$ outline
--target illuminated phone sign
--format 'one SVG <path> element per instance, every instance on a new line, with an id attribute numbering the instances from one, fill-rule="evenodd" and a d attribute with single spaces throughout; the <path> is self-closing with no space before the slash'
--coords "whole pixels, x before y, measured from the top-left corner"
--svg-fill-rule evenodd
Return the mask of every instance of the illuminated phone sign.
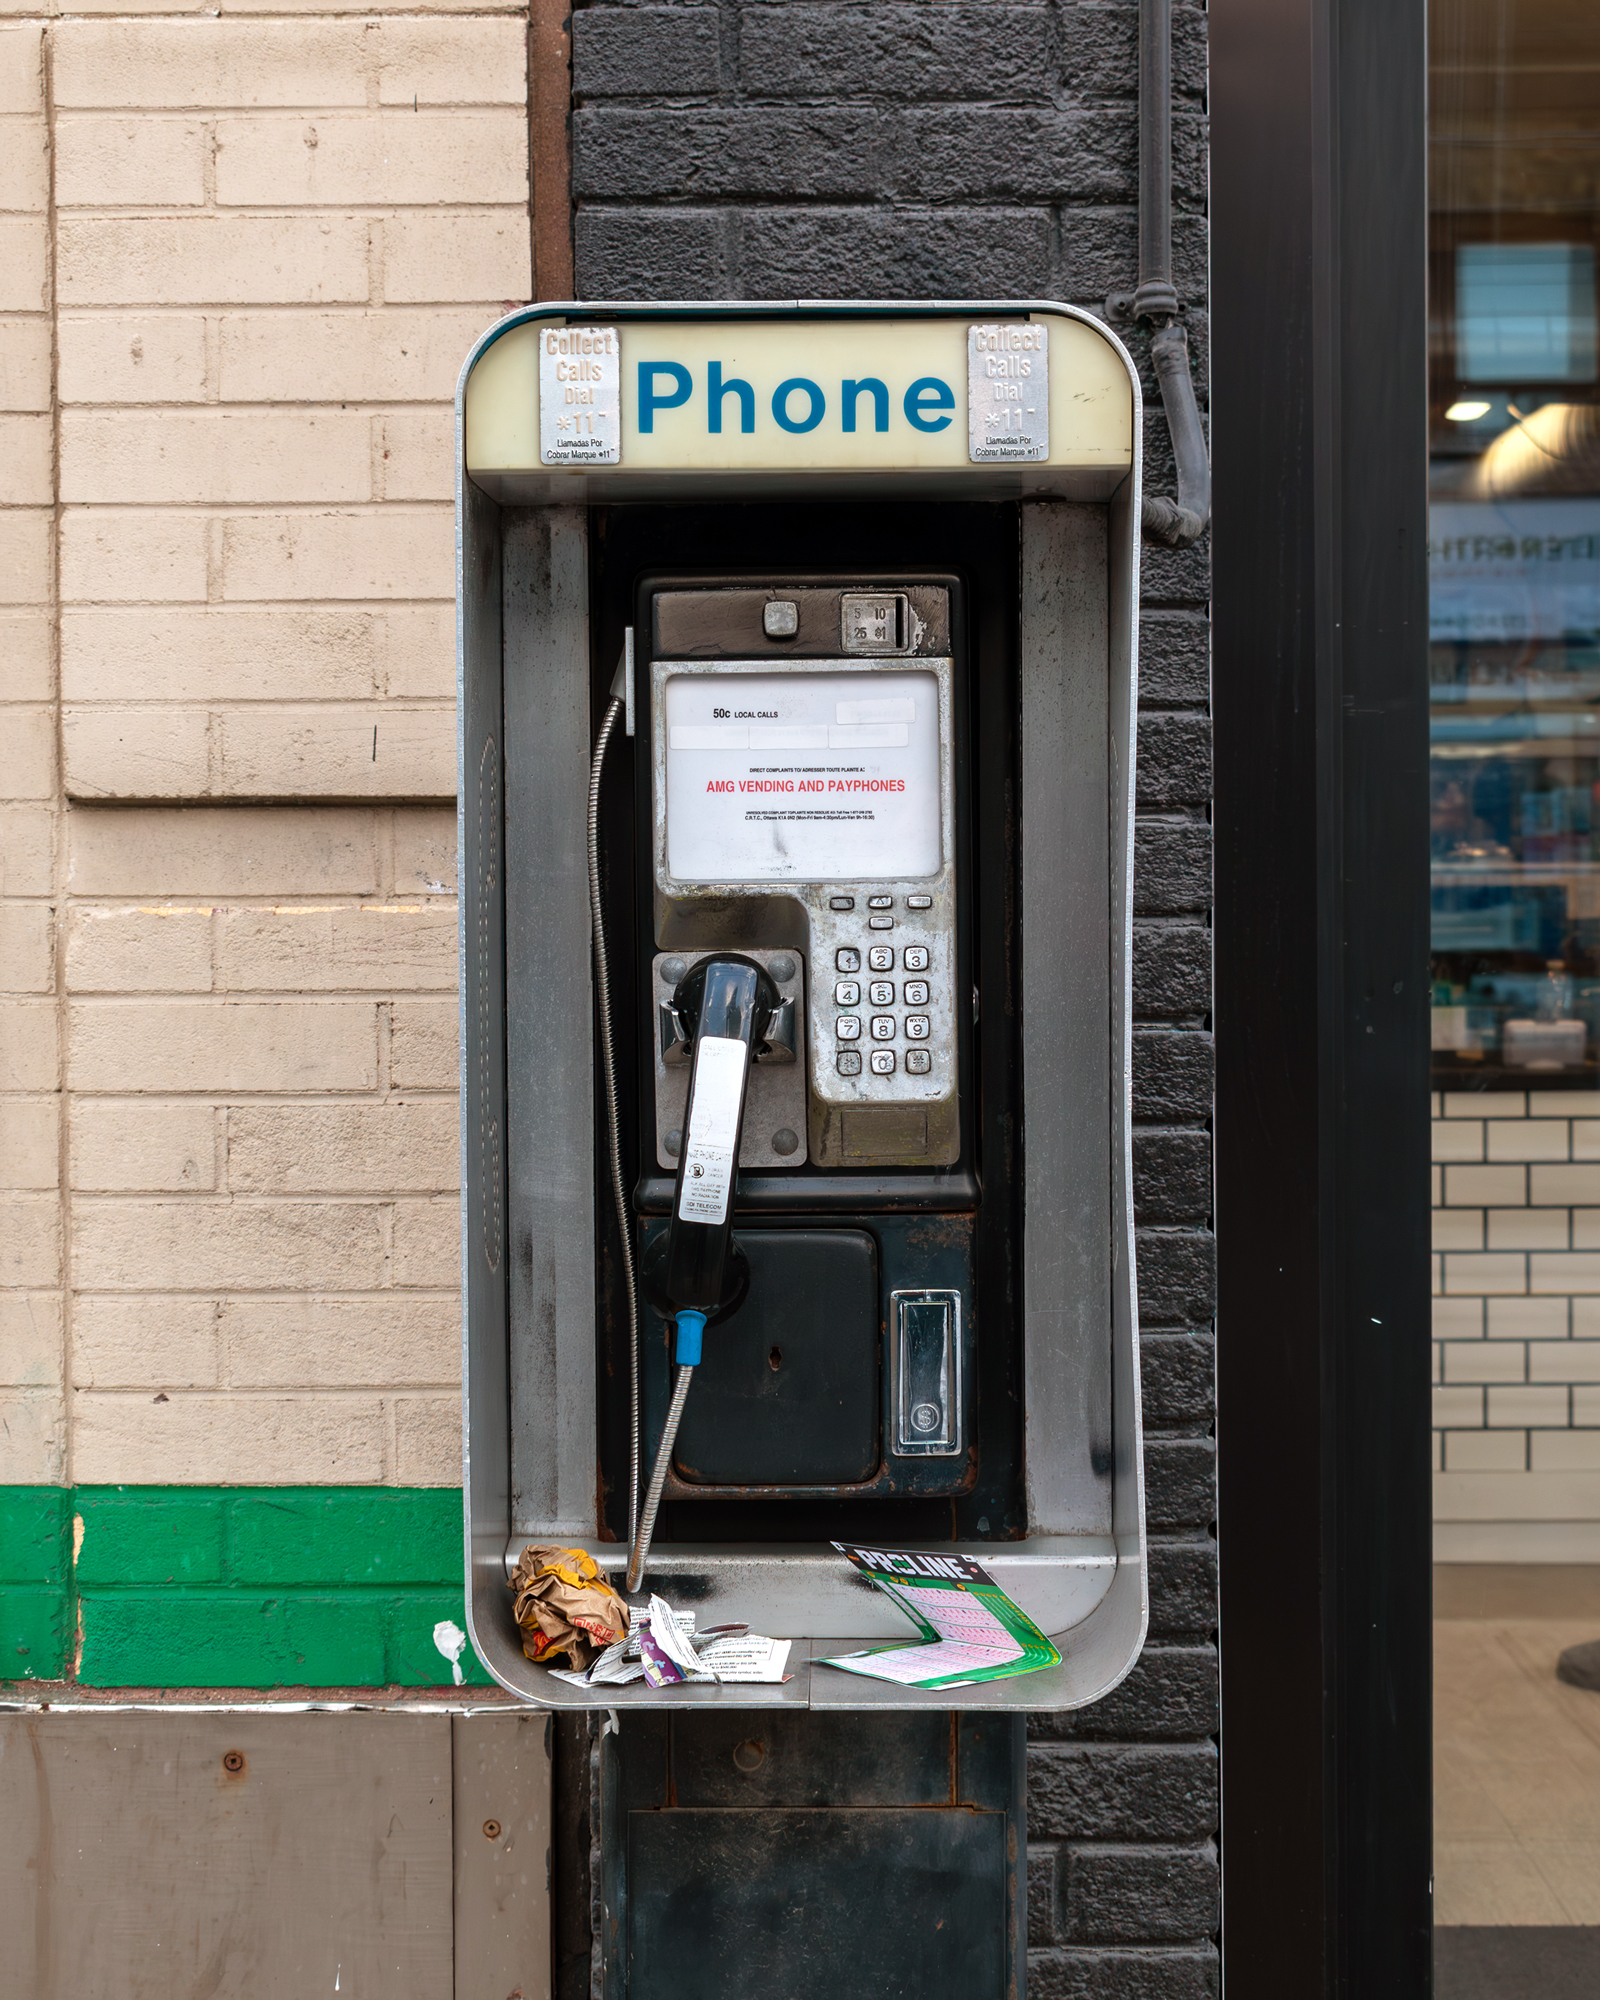
<path id="1" fill-rule="evenodd" d="M 467 467 L 476 477 L 522 472 L 561 475 L 787 470 L 975 471 L 1009 465 L 1077 468 L 1116 477 L 1133 463 L 1132 395 L 1127 362 L 1103 329 L 1067 315 L 1040 313 L 1009 318 L 905 318 L 531 319 L 507 330 L 482 353 L 469 379 L 465 402 Z"/>

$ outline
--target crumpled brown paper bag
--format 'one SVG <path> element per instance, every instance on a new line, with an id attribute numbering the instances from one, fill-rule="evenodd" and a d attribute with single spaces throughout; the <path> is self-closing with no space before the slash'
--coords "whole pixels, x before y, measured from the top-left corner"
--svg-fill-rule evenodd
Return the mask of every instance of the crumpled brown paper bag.
<path id="1" fill-rule="evenodd" d="M 581 1549 L 530 1545 L 524 1550 L 509 1584 L 515 1594 L 514 1615 L 523 1636 L 523 1652 L 528 1659 L 550 1665 L 563 1653 L 574 1670 L 583 1671 L 602 1649 L 627 1635 L 629 1627 L 628 1609 L 619 1594 L 605 1581 L 593 1559 Z"/>

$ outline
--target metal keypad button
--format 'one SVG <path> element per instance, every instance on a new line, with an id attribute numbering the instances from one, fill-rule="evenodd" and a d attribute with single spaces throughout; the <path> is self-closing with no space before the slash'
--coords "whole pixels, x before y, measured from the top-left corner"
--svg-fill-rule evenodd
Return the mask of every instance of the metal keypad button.
<path id="1" fill-rule="evenodd" d="M 893 897 L 888 895 L 874 895 L 867 898 L 868 908 L 874 910 L 885 910 L 893 907 Z"/>
<path id="2" fill-rule="evenodd" d="M 904 955 L 904 966 L 907 971 L 926 971 L 929 966 L 929 952 L 926 946 L 907 946 Z"/>
<path id="3" fill-rule="evenodd" d="M 836 983 L 834 991 L 835 1004 L 844 1007 L 853 1007 L 859 1004 L 860 996 L 859 982 L 855 980 L 841 980 Z"/>
<path id="4" fill-rule="evenodd" d="M 924 1014 L 907 1015 L 905 1023 L 905 1030 L 907 1038 L 914 1041 L 927 1040 L 930 1030 L 930 1017 Z M 877 1022 L 875 1017 L 874 1022 L 874 1033 L 876 1034 Z"/>
<path id="5" fill-rule="evenodd" d="M 848 1015 L 838 1016 L 836 1023 L 837 1036 L 842 1041 L 853 1041 L 859 1038 L 861 1033 L 861 1023 L 859 1017 Z"/>
<path id="6" fill-rule="evenodd" d="M 841 1075 L 854 1076 L 861 1074 L 862 1062 L 860 1051 L 852 1049 L 841 1049 L 837 1055 L 837 1069 Z"/>
<path id="7" fill-rule="evenodd" d="M 876 1015 L 871 1018 L 871 1034 L 875 1041 L 888 1041 L 893 1039 L 895 1031 L 894 1017 L 889 1015 Z"/>
<path id="8" fill-rule="evenodd" d="M 882 916 L 874 916 L 869 919 L 869 928 L 876 930 L 885 930 L 893 928 L 894 922 L 893 918 Z"/>
<path id="9" fill-rule="evenodd" d="M 905 1062 L 907 1073 L 926 1074 L 931 1070 L 931 1054 L 926 1048 L 913 1048 L 907 1052 Z"/>
<path id="10" fill-rule="evenodd" d="M 836 967 L 838 971 L 848 973 L 860 971 L 860 954 L 858 949 L 851 947 L 841 947 L 836 952 Z"/>
<path id="11" fill-rule="evenodd" d="M 870 1056 L 870 1069 L 874 1075 L 888 1075 L 894 1072 L 896 1065 L 896 1057 L 893 1050 L 885 1049 L 874 1049 Z"/>
<path id="12" fill-rule="evenodd" d="M 835 896 L 830 898 L 830 908 L 835 911 L 849 911 L 855 908 L 855 898 L 851 896 Z"/>
<path id="13" fill-rule="evenodd" d="M 872 981 L 868 988 L 870 1004 L 875 1007 L 887 1007 L 894 1003 L 894 988 L 893 981 Z"/>
<path id="14" fill-rule="evenodd" d="M 904 991 L 904 1000 L 906 1005 L 916 1007 L 927 1006 L 929 997 L 929 986 L 926 981 L 914 980 L 905 982 Z"/>
<path id="15" fill-rule="evenodd" d="M 923 894 L 907 896 L 907 906 L 912 909 L 923 910 L 931 908 L 933 899 L 930 895 Z"/>
<path id="16" fill-rule="evenodd" d="M 894 953 L 892 947 L 876 946 L 870 949 L 868 953 L 869 968 L 874 972 L 885 972 L 891 970 L 894 964 Z M 850 967 L 841 969 L 857 969 L 857 964 Z"/>

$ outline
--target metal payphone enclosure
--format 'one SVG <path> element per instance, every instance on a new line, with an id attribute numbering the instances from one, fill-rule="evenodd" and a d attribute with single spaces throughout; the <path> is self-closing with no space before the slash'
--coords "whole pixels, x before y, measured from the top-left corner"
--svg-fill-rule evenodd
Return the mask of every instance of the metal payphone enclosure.
<path id="1" fill-rule="evenodd" d="M 1039 301 L 976 303 L 543 304 L 513 312 L 483 335 L 463 366 L 457 401 L 457 497 L 464 1445 L 468 1623 L 479 1657 L 510 1692 L 555 1707 L 595 1703 L 523 1657 L 505 1580 L 527 1541 L 583 1545 L 618 1582 L 629 1552 L 607 1526 L 600 1465 L 598 1245 L 603 1231 L 586 835 L 596 672 L 616 664 L 596 586 L 608 522 L 736 504 L 756 526 L 779 509 L 890 505 L 912 521 L 980 502 L 1015 540 L 1015 922 L 1019 1115 L 1014 1121 L 1016 1256 L 1008 1324 L 991 1311 L 982 1338 L 1016 1342 L 1021 1532 L 980 1519 L 964 1538 L 901 1537 L 886 1514 L 881 1542 L 965 1554 L 981 1561 L 1061 1649 L 1060 1667 L 961 1689 L 963 1710 L 1061 1710 L 1100 1699 L 1137 1659 L 1148 1619 L 1131 1174 L 1131 915 L 1141 410 L 1137 373 L 1114 335 L 1078 309 Z M 733 1619 L 795 1642 L 782 1686 L 607 1687 L 605 1706 L 948 1710 L 952 1698 L 812 1665 L 825 1654 L 911 1636 L 891 1604 L 855 1579 L 827 1541 L 657 1541 L 648 1570 L 652 1586 L 710 1623 Z M 984 347 L 1044 346 L 1049 337 L 1048 417 L 1014 412 L 979 367 Z M 916 1367 L 938 1320 L 938 1286 L 899 1286 L 885 1308 Z M 820 972 L 808 965 L 792 990 L 818 1005 Z M 839 1465 L 865 1464 L 866 1442 L 843 1437 Z M 740 1183 L 740 1228 L 763 1228 Z M 715 1457 L 721 1442 L 702 1425 L 696 1448 Z M 773 548 L 771 575 L 800 568 Z M 634 701 L 649 649 L 636 647 Z M 634 1033 L 628 994 L 612 1000 Z M 688 567 L 679 548 L 659 568 Z"/>

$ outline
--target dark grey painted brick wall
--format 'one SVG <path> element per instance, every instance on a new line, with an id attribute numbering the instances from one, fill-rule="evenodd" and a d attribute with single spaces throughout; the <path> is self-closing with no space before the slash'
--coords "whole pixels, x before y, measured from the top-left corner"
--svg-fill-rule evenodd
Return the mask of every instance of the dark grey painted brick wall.
<path id="1" fill-rule="evenodd" d="M 1097 310 L 1136 283 L 1137 6 L 1094 0 L 843 0 L 665 5 L 581 0 L 573 22 L 576 287 L 586 297 L 1045 296 Z M 1030 1995 L 1037 2000 L 1201 2000 L 1217 1983 L 1215 1544 L 1212 1538 L 1214 1253 L 1210 1222 L 1210 824 L 1208 566 L 1206 548 L 1146 552 L 1143 569 L 1135 969 L 1136 1165 L 1152 1577 L 1152 1639 L 1132 1675 L 1112 1697 L 1086 1713 L 1036 1718 L 1030 1746 Z M 1177 7 L 1176 262 L 1202 394 L 1206 380 L 1205 39 L 1203 12 Z M 1146 479 L 1153 491 L 1172 491 L 1172 457 L 1141 335 L 1123 328 L 1147 378 Z"/>

